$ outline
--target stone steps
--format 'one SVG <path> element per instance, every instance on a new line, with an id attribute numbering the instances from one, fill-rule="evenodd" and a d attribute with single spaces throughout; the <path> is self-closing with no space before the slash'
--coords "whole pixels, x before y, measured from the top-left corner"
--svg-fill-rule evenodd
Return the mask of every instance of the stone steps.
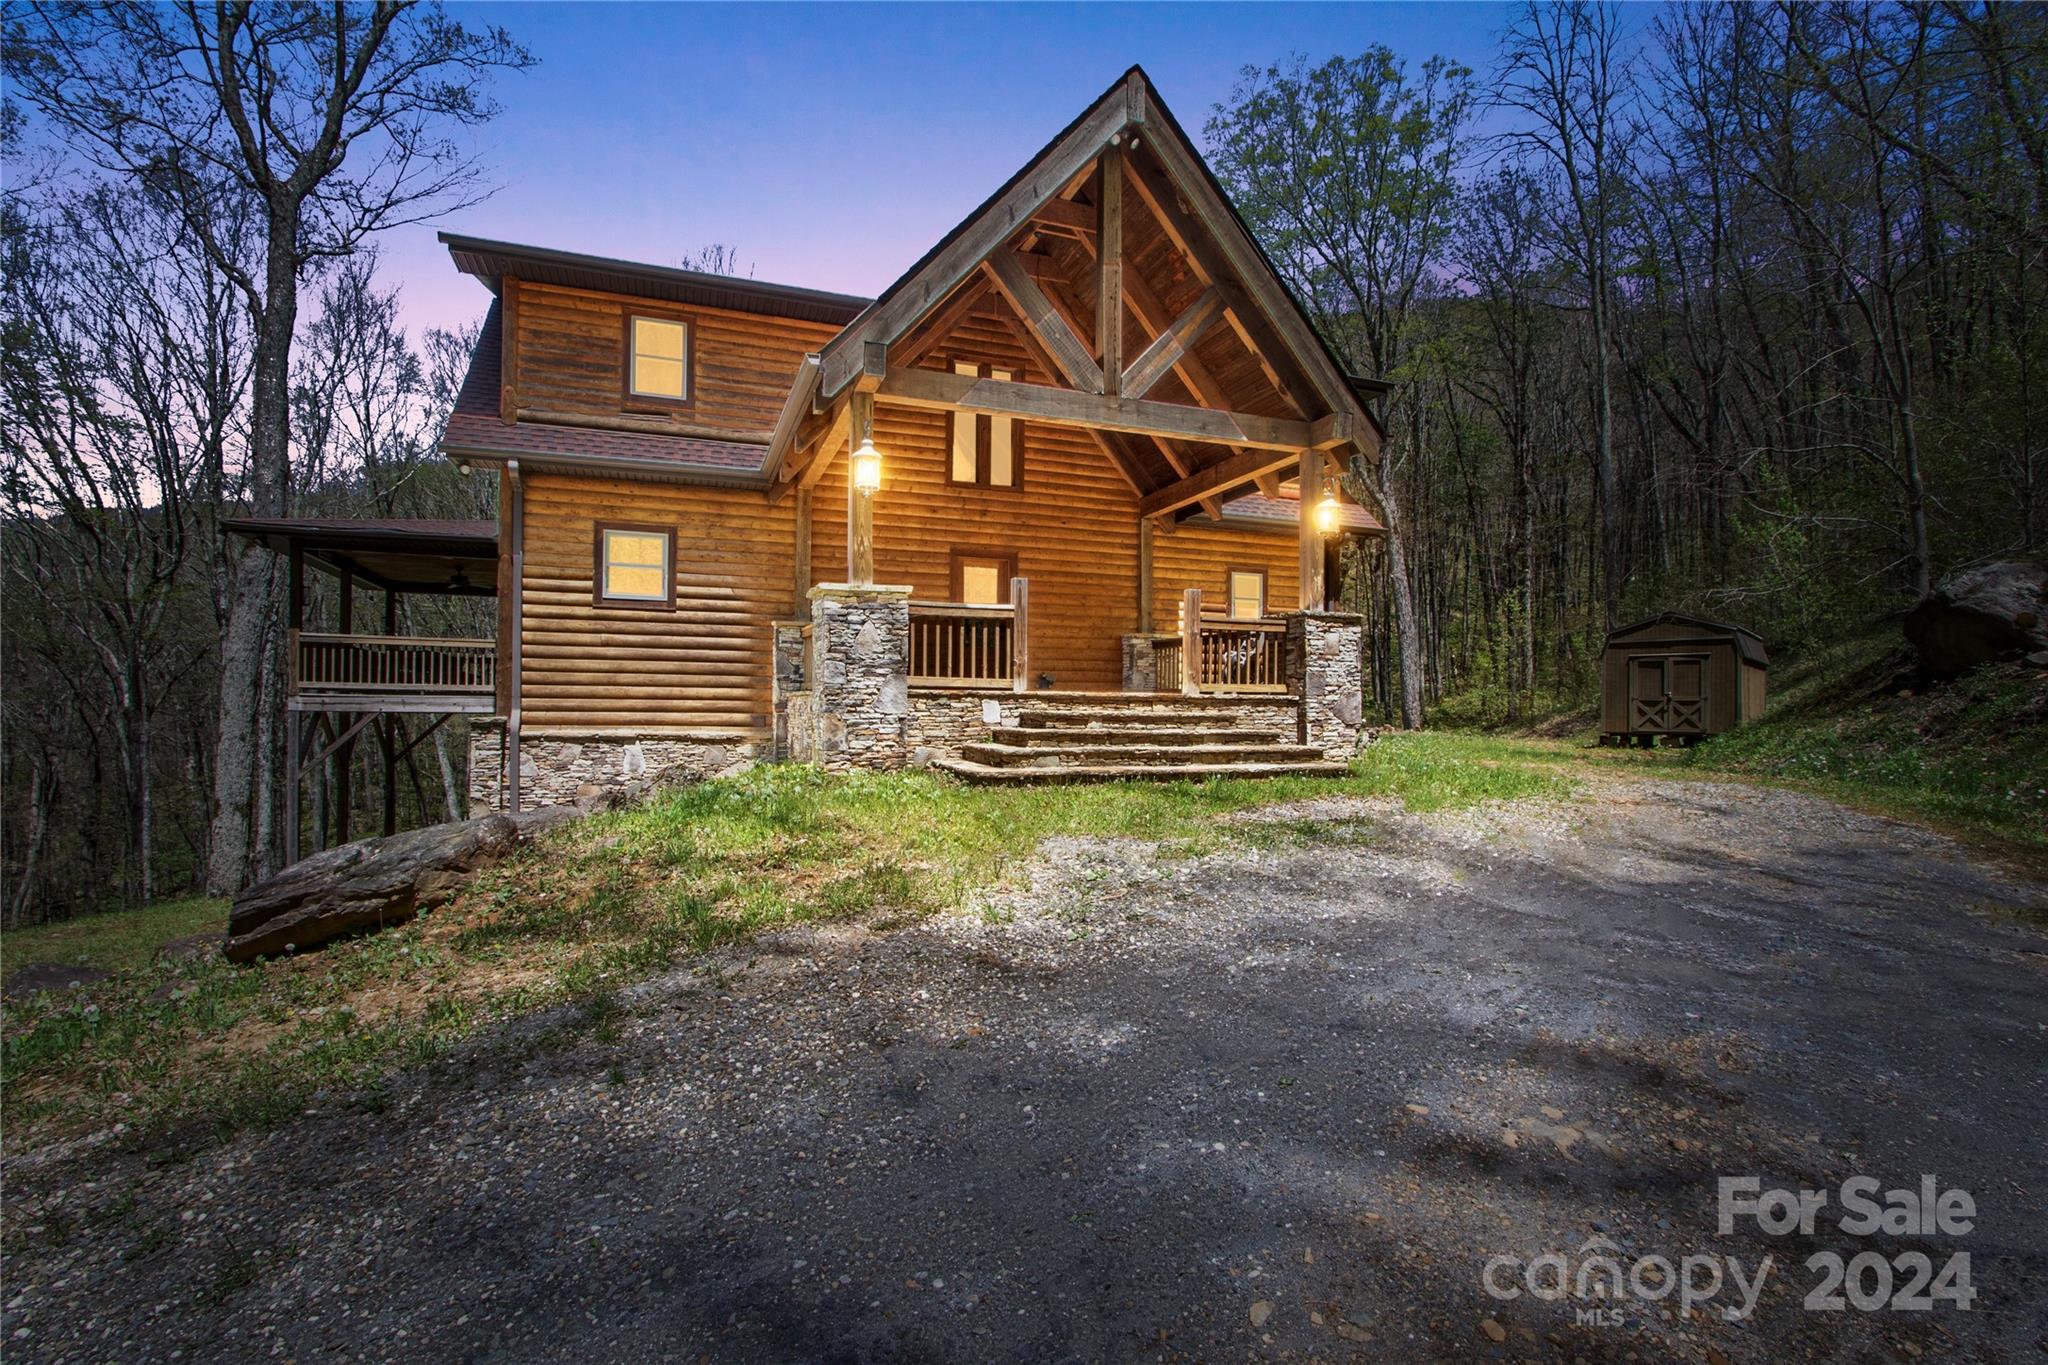
<path id="1" fill-rule="evenodd" d="M 1008 746 L 1048 747 L 1076 744 L 1099 745 L 1132 744 L 1183 746 L 1210 744 L 1272 744 L 1289 742 L 1292 733 L 1272 728 L 1179 728 L 1136 726 L 1019 726 L 991 730 L 993 742 Z"/>
<path id="2" fill-rule="evenodd" d="M 963 745 L 961 758 L 984 766 L 1009 768 L 1136 767 L 1206 765 L 1285 764 L 1321 760 L 1321 751 L 1308 746 L 1290 743 L 1195 743 L 1177 744 L 1073 742 L 1055 746 L 988 742 Z"/>
<path id="3" fill-rule="evenodd" d="M 1213 778 L 1245 778 L 1287 776 L 1341 776 L 1349 772 L 1348 764 L 1330 760 L 1272 763 L 1118 764 L 1103 765 L 998 767 L 962 759 L 940 759 L 932 766 L 969 782 L 984 785 L 1026 785 L 1134 780 L 1153 781 L 1201 781 Z"/>
<path id="4" fill-rule="evenodd" d="M 1167 728 L 1203 728 L 1205 720 L 1212 719 L 1226 723 L 1239 722 L 1244 708 L 1243 703 L 1200 705 L 1192 704 L 1170 708 L 1142 708 L 1032 709 L 1023 711 L 1019 717 L 1020 727 L 1033 729 L 1114 728 L 1162 727 Z M 1296 705 L 1291 699 L 1275 698 L 1274 705 L 1292 708 Z"/>

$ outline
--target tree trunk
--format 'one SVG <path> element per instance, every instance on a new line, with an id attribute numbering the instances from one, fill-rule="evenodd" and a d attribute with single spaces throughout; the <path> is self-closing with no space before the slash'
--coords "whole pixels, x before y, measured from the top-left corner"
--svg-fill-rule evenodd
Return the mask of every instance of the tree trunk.
<path id="1" fill-rule="evenodd" d="M 248 883 L 252 870 L 252 801 L 260 752 L 262 678 L 275 581 L 275 555 L 247 549 L 236 564 L 222 640 L 218 751 L 206 886 L 210 895 L 230 895 Z M 297 316 L 299 208 L 292 205 L 272 208 L 267 231 L 266 295 L 257 322 L 253 362 L 248 497 L 250 515 L 283 516 L 289 511 L 290 351 Z"/>

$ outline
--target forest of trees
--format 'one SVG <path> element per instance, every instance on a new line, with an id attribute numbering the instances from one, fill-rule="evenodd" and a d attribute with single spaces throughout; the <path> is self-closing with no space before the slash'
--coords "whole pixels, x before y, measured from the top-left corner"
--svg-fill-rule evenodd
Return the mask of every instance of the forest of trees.
<path id="1" fill-rule="evenodd" d="M 1631 613 L 1686 608 L 1759 628 L 1782 653 L 1897 613 L 1953 567 L 2039 551 L 2043 520 L 2036 369 L 2048 359 L 2042 250 L 2048 245 L 2048 13 L 1987 4 L 1616 6 L 1541 2 L 1518 15 L 1488 71 L 1386 50 L 1250 69 L 1205 128 L 1215 170 L 1319 324 L 1359 371 L 1390 380 L 1383 461 L 1352 471 L 1391 529 L 1346 579 L 1371 624 L 1372 678 L 1387 716 L 1520 718 L 1584 701 L 1603 631 Z M 400 328 L 396 284 L 376 274 L 378 233 L 474 202 L 483 172 L 449 134 L 492 117 L 491 79 L 533 61 L 510 36 L 425 4 L 159 6 L 5 8 L 4 384 L 0 384 L 0 585 L 5 611 L 0 864 L 10 925 L 200 889 L 225 892 L 274 867 L 280 849 L 282 581 L 274 559 L 220 533 L 234 514 L 492 516 L 490 479 L 458 479 L 431 448 L 466 361 L 470 336 Z M 463 755 L 446 734 L 401 777 L 407 819 L 453 811 Z M 376 771 L 354 783 L 365 812 L 381 801 Z"/>
<path id="2" fill-rule="evenodd" d="M 1642 6 L 1530 4 L 1504 34 L 1491 71 L 1371 50 L 1360 56 L 1250 70 L 1206 127 L 1217 172 L 1325 332 L 1362 372 L 1391 380 L 1384 462 L 1354 475 L 1384 508 L 1391 533 L 1350 587 L 1369 618 L 1380 704 L 1412 725 L 1440 701 L 1461 717 L 1503 720 L 1585 700 L 1604 631 L 1627 616 L 1685 609 L 1758 628 L 1782 654 L 1899 613 L 1955 567 L 2041 553 L 2044 395 L 2032 382 L 2048 356 L 2048 12 L 2037 6 L 1829 4 Z"/>

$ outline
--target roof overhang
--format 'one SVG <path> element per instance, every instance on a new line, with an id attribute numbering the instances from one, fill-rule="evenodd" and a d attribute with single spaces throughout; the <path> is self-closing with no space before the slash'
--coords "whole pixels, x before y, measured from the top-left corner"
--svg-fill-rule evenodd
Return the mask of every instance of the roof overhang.
<path id="1" fill-rule="evenodd" d="M 1383 386 L 1351 375 L 1318 332 L 1142 69 L 1134 66 L 997 191 L 947 235 L 825 346 L 820 356 L 819 398 L 828 403 L 862 379 L 869 344 L 887 345 L 905 335 L 948 297 L 986 258 L 1039 213 L 1110 146 L 1141 138 L 1169 179 L 1174 195 L 1198 206 L 1224 263 L 1284 344 L 1288 358 L 1314 390 L 1325 411 L 1307 417 L 1346 413 L 1357 418 L 1352 444 L 1369 458 L 1377 458 L 1381 432 L 1369 401 Z"/>
<path id="2" fill-rule="evenodd" d="M 437 234 L 459 269 L 482 280 L 496 294 L 504 277 L 602 292 L 661 299 L 682 304 L 764 314 L 844 326 L 870 304 L 866 298 L 798 287 L 442 232 Z"/>
<path id="3" fill-rule="evenodd" d="M 346 572 L 381 590 L 444 595 L 496 595 L 497 537 L 493 522 L 413 519 L 265 518 L 224 519 L 222 527 L 279 553 L 299 553 L 305 562 L 337 576 Z"/>

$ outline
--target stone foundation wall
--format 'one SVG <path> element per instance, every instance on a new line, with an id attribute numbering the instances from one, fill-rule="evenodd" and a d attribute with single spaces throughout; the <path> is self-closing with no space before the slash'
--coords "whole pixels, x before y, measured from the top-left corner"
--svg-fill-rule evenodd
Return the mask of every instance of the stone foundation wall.
<path id="1" fill-rule="evenodd" d="M 520 746 L 522 808 L 567 804 L 664 773 L 679 778 L 706 778 L 741 769 L 769 755 L 773 741 L 767 736 L 680 736 L 613 730 L 555 731 L 522 734 Z M 471 723 L 469 815 L 473 817 L 506 809 L 502 778 L 505 721 L 496 717 Z"/>
<path id="2" fill-rule="evenodd" d="M 818 762 L 818 739 L 813 696 L 808 690 L 789 693 L 783 700 L 784 737 L 780 746 L 781 755 L 789 761 L 803 763 Z"/>
<path id="3" fill-rule="evenodd" d="M 1364 622 L 1356 615 L 1325 612 L 1296 612 L 1287 616 L 1287 652 L 1290 689 L 1302 698 L 1300 741 L 1321 749 L 1329 759 L 1350 759 L 1373 736 L 1362 723 L 1364 707 L 1362 646 Z"/>
<path id="4" fill-rule="evenodd" d="M 1122 687 L 1125 692 L 1155 692 L 1157 679 L 1156 654 L 1150 635 L 1127 635 L 1122 638 Z"/>

